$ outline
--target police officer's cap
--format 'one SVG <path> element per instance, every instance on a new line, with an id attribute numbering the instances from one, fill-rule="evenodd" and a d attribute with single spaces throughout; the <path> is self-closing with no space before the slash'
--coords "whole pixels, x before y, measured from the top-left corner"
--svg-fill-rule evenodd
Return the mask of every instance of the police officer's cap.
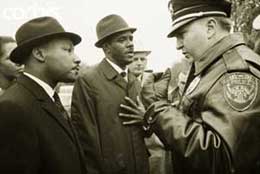
<path id="1" fill-rule="evenodd" d="M 169 3 L 169 8 L 171 12 L 172 18 L 172 24 L 170 34 L 169 32 L 168 37 L 174 37 L 175 31 L 186 24 L 187 24 L 192 21 L 201 17 L 212 16 L 223 16 L 230 17 L 231 9 L 231 3 L 228 2 L 224 0 L 171 0 Z"/>

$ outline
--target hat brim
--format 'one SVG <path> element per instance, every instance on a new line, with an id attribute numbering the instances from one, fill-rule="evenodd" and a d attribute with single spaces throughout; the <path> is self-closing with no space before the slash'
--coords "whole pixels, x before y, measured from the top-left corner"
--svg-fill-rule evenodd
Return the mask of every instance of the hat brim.
<path id="1" fill-rule="evenodd" d="M 34 39 L 27 40 L 27 41 L 20 44 L 11 52 L 10 57 L 11 60 L 16 63 L 22 64 L 26 57 L 31 52 L 32 48 L 46 42 L 55 38 L 66 38 L 70 39 L 73 43 L 73 45 L 76 45 L 80 43 L 81 41 L 81 37 L 78 35 L 74 33 L 68 32 L 61 32 L 57 33 L 52 33 L 33 38 Z"/>
<path id="2" fill-rule="evenodd" d="M 101 48 L 102 46 L 102 45 L 107 38 L 117 33 L 125 31 L 131 31 L 133 34 L 136 30 L 136 28 L 132 28 L 126 27 L 128 28 L 123 28 L 112 32 L 107 34 L 98 40 L 95 44 L 96 47 Z"/>
<path id="3" fill-rule="evenodd" d="M 170 33 L 166 36 L 169 38 L 170 38 L 174 37 L 177 30 L 181 27 L 188 24 L 189 23 L 195 20 L 196 19 L 198 18 L 195 17 L 193 18 L 189 18 L 180 22 L 177 23 L 172 26 L 171 29 Z"/>
<path id="4" fill-rule="evenodd" d="M 145 56 L 147 56 L 152 52 L 150 51 L 134 51 L 134 55 L 137 54 L 145 54 Z"/>

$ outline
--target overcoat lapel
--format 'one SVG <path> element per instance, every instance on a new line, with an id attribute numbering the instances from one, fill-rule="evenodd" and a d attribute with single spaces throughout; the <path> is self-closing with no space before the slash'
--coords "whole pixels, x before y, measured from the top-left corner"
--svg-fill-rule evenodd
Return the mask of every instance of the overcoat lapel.
<path id="1" fill-rule="evenodd" d="M 75 140 L 69 124 L 68 125 L 68 121 L 63 117 L 55 106 L 55 104 L 50 102 L 41 102 L 41 105 L 44 110 L 49 113 L 49 115 L 53 117 L 63 128 L 67 133 L 73 141 L 74 143 L 75 141 Z"/>
<path id="2" fill-rule="evenodd" d="M 124 78 L 120 76 L 116 70 L 115 70 L 104 58 L 100 64 L 100 67 L 104 75 L 108 80 L 112 81 L 117 85 L 126 90 L 127 88 L 127 83 L 124 79 Z"/>
<path id="3" fill-rule="evenodd" d="M 74 143 L 75 141 L 73 137 L 74 137 L 71 131 L 70 126 L 67 121 L 58 110 L 55 105 L 54 103 L 48 95 L 41 86 L 28 77 L 24 75 L 23 75 L 17 79 L 17 83 L 21 84 L 23 86 L 29 91 L 32 93 L 35 98 L 40 104 L 43 110 L 44 110 L 49 113 L 47 114 L 56 120 L 58 123 L 64 130 L 69 136 L 72 140 Z"/>

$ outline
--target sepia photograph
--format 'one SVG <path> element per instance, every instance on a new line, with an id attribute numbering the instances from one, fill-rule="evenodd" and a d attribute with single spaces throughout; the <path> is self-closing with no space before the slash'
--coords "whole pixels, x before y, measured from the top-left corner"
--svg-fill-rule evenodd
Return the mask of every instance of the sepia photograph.
<path id="1" fill-rule="evenodd" d="M 260 168 L 260 0 L 111 0 L 107 1 L 101 0 L 7 0 L 0 5 L 0 138 L 0 174 L 260 174 Z"/>

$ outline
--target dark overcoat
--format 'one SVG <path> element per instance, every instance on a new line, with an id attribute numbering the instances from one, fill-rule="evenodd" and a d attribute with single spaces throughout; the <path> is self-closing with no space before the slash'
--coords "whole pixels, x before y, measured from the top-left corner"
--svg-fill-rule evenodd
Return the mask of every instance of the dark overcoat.
<path id="1" fill-rule="evenodd" d="M 1 138 L 0 147 L 0 173 L 11 174 L 67 174 L 71 173 L 76 174 L 83 174 L 84 172 L 83 154 L 79 147 L 74 135 L 70 128 L 69 124 L 58 110 L 52 100 L 41 86 L 26 76 L 22 75 L 17 81 L 17 83 L 10 87 L 0 98 L 0 134 Z"/>
<path id="2" fill-rule="evenodd" d="M 146 148 L 144 142 L 143 132 L 141 128 L 136 126 L 124 126 L 121 119 L 118 116 L 120 109 L 120 104 L 125 103 L 124 98 L 126 95 L 135 100 L 140 90 L 140 84 L 135 77 L 131 74 L 128 75 L 128 83 L 124 80 L 112 66 L 104 59 L 101 63 L 93 67 L 86 68 L 75 84 L 73 93 L 72 104 L 72 119 L 79 132 L 79 136 L 85 153 L 88 172 L 92 174 L 96 173 L 115 174 L 146 174 L 148 171 L 148 157 Z"/>

